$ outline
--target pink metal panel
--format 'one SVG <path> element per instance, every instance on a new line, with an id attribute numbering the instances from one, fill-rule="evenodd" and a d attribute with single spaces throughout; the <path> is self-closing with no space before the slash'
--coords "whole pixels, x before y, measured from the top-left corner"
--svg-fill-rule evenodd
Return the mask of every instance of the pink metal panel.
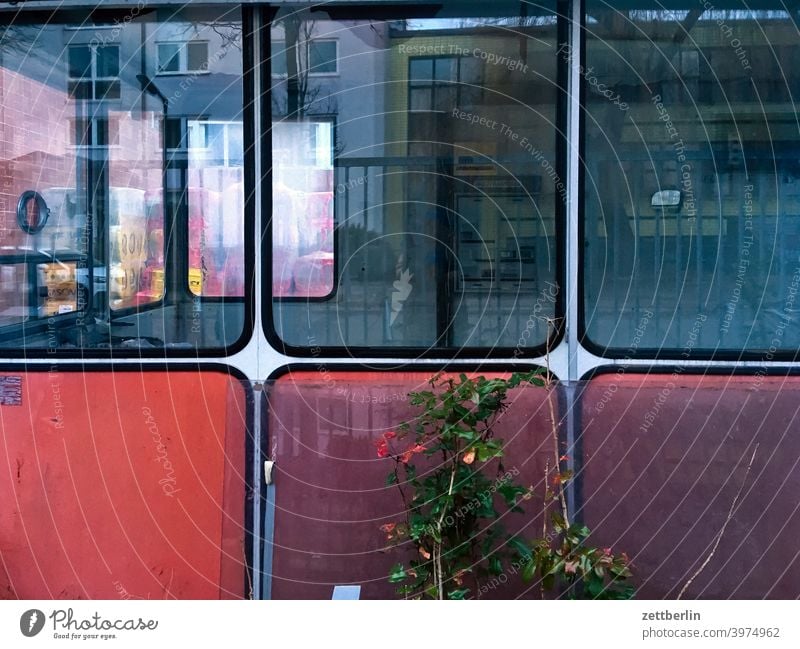
<path id="1" fill-rule="evenodd" d="M 684 597 L 725 598 L 794 598 L 800 595 L 800 564 L 796 540 L 800 534 L 800 442 L 799 437 L 800 377 L 730 376 L 694 376 L 681 372 L 673 374 L 612 374 L 599 376 L 588 383 L 582 401 L 584 469 L 581 473 L 585 517 L 595 543 L 629 553 L 634 561 L 640 597 L 674 598 L 711 554 L 724 525 L 725 530 L 710 562 L 694 580 Z M 727 524 L 728 515 L 740 489 L 741 494 Z"/>
<path id="2" fill-rule="evenodd" d="M 275 483 L 277 504 L 273 557 L 272 596 L 277 599 L 330 598 L 334 584 L 362 584 L 362 598 L 394 598 L 394 587 L 386 582 L 391 564 L 409 558 L 410 547 L 387 549 L 385 534 L 378 529 L 383 523 L 400 520 L 404 511 L 395 487 L 385 487 L 385 479 L 392 465 L 390 460 L 377 458 L 374 441 L 385 432 L 414 415 L 406 396 L 409 391 L 427 389 L 428 372 L 306 372 L 287 375 L 278 380 L 269 393 L 269 452 L 276 461 Z M 498 423 L 497 436 L 508 442 L 502 471 L 519 472 L 515 479 L 542 492 L 545 460 L 554 456 L 550 442 L 549 414 L 543 389 L 533 388 L 512 391 L 512 405 Z M 541 518 L 537 516 L 538 500 L 525 503 L 526 515 L 511 514 L 502 520 L 505 527 L 532 537 L 541 527 Z M 492 595 L 510 597 L 520 593 L 519 580 L 512 579 Z"/>

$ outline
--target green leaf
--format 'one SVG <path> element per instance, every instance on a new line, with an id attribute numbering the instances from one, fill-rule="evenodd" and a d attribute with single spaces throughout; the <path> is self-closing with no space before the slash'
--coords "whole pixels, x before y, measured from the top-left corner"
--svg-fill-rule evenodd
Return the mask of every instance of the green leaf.
<path id="1" fill-rule="evenodd" d="M 506 483 L 504 484 L 500 484 L 497 488 L 498 493 L 499 493 L 508 507 L 512 508 L 516 506 L 518 498 L 528 492 L 527 489 L 523 487 L 516 485 Z"/>
<path id="2" fill-rule="evenodd" d="M 387 475 L 386 482 L 386 486 L 390 486 L 396 484 L 397 484 L 398 480 L 397 481 L 397 476 L 395 473 L 391 473 Z"/>
<path id="3" fill-rule="evenodd" d="M 513 537 L 509 539 L 508 544 L 516 550 L 519 555 L 526 559 L 532 558 L 532 553 L 530 548 L 527 543 L 518 537 Z"/>
<path id="4" fill-rule="evenodd" d="M 479 444 L 475 444 L 474 446 L 477 455 L 477 459 L 481 462 L 486 462 L 495 457 L 503 457 L 503 451 L 500 443 L 494 440 Z"/>
<path id="5" fill-rule="evenodd" d="M 602 580 L 594 579 L 589 579 L 584 582 L 584 586 L 587 594 L 593 599 L 597 598 L 603 594 L 604 585 Z"/>
<path id="6" fill-rule="evenodd" d="M 536 562 L 531 558 L 524 566 L 521 575 L 523 581 L 528 582 L 532 581 L 536 572 Z"/>
<path id="7" fill-rule="evenodd" d="M 448 592 L 447 597 L 452 600 L 462 600 L 470 593 L 469 589 L 465 588 L 463 589 L 459 589 Z"/>
<path id="8" fill-rule="evenodd" d="M 489 572 L 494 575 L 499 575 L 503 572 L 502 563 L 500 559 L 494 554 L 489 560 Z"/>
<path id="9" fill-rule="evenodd" d="M 390 574 L 388 580 L 391 583 L 398 583 L 406 579 L 407 574 L 402 564 L 398 563 L 391 568 Z"/>

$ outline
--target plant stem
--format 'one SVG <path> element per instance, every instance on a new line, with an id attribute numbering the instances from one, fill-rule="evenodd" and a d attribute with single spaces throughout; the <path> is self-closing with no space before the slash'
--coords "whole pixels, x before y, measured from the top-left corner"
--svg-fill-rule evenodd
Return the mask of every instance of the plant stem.
<path id="1" fill-rule="evenodd" d="M 437 573 L 438 589 L 439 599 L 444 599 L 442 571 L 441 546 L 441 541 L 436 546 L 438 557 L 438 566 L 435 567 Z M 457 467 L 458 457 L 457 453 L 453 456 L 452 463 L 452 467 L 447 497 L 448 501 L 452 495 L 454 482 Z M 447 511 L 447 507 L 443 507 L 442 512 L 437 525 L 439 538 L 442 539 L 442 525 Z"/>
<path id="2" fill-rule="evenodd" d="M 549 460 L 546 460 L 545 473 L 544 496 L 542 540 L 547 541 L 547 517 L 549 505 L 548 501 L 549 467 Z M 541 598 L 543 601 L 545 597 L 544 578 L 539 581 Z"/>

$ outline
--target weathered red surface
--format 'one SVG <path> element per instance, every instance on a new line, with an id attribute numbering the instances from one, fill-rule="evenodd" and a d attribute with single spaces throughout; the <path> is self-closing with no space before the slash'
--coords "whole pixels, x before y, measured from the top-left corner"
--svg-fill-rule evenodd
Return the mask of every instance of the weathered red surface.
<path id="1" fill-rule="evenodd" d="M 391 564 L 414 557 L 411 547 L 387 549 L 385 534 L 378 529 L 384 523 L 403 520 L 403 507 L 395 486 L 385 486 L 386 476 L 393 465 L 390 459 L 378 459 L 374 440 L 413 415 L 416 409 L 408 406 L 407 392 L 428 388 L 429 372 L 398 373 L 380 372 L 297 372 L 279 379 L 269 393 L 269 448 L 277 467 L 275 474 L 276 502 L 272 592 L 273 598 L 330 598 L 334 584 L 362 584 L 361 598 L 394 598 L 394 587 L 386 582 Z M 503 471 L 518 471 L 514 479 L 542 493 L 545 461 L 553 458 L 548 410 L 543 389 L 529 388 L 512 391 L 510 401 L 514 404 L 499 420 L 496 435 L 507 442 Z M 540 499 L 525 504 L 526 515 L 510 514 L 501 521 L 507 530 L 533 536 L 541 530 Z M 519 577 L 510 579 L 484 595 L 510 597 L 522 594 Z"/>
<path id="2" fill-rule="evenodd" d="M 244 596 L 245 586 L 243 530 L 244 491 L 245 408 L 244 391 L 237 381 L 219 372 L 30 372 L 23 373 L 22 405 L 0 405 L 0 598 L 223 598 Z"/>
<path id="3" fill-rule="evenodd" d="M 710 555 L 711 559 L 686 591 L 685 598 L 797 598 L 800 594 L 800 568 L 797 539 L 800 534 L 800 422 L 796 419 L 800 403 L 799 377 L 695 376 L 680 374 L 601 375 L 590 382 L 582 400 L 584 469 L 582 473 L 585 517 L 596 544 L 628 552 L 634 561 L 640 597 L 675 598 Z M 724 525 L 724 534 L 711 556 Z M 755 454 L 749 474 L 747 467 Z"/>

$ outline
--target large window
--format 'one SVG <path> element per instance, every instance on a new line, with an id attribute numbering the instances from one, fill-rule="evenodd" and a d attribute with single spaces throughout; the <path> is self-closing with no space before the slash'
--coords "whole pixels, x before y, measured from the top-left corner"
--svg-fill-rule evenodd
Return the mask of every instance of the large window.
<path id="1" fill-rule="evenodd" d="M 412 57 L 409 61 L 409 92 L 408 105 L 410 111 L 452 111 L 456 106 L 477 105 L 481 103 L 484 65 L 479 57 L 471 56 Z"/>
<path id="2" fill-rule="evenodd" d="M 306 74 L 310 76 L 332 75 L 338 73 L 338 41 L 334 39 L 311 39 L 311 34 L 307 32 L 305 37 L 298 34 L 295 47 L 289 54 L 294 62 L 306 70 Z M 272 41 L 271 48 L 271 68 L 273 76 L 284 77 L 288 75 L 287 58 L 287 45 L 285 40 Z"/>
<path id="3" fill-rule="evenodd" d="M 238 340 L 244 330 L 243 153 L 242 48 L 239 9 L 189 8 L 176 12 L 144 12 L 134 17 L 121 15 L 114 29 L 97 30 L 63 23 L 57 12 L 40 24 L 20 22 L 3 27 L 0 42 L 0 177 L 0 348 L 46 351 L 119 348 L 153 353 L 226 347 Z M 211 289 L 191 292 L 187 277 L 194 270 L 207 275 Z M 206 70 L 190 79 L 160 75 L 161 71 Z M 198 232 L 204 249 L 191 249 L 192 232 Z M 236 298 L 222 302 L 203 300 L 208 294 Z"/>
<path id="4" fill-rule="evenodd" d="M 583 274 L 585 331 L 592 344 L 625 355 L 662 350 L 675 358 L 746 351 L 771 354 L 800 347 L 800 260 L 800 167 L 797 162 L 800 139 L 796 110 L 800 81 L 796 60 L 800 53 L 796 9 L 790 14 L 781 3 L 674 3 L 667 10 L 657 3 L 640 3 L 636 9 L 590 0 L 586 10 L 586 62 L 582 72 L 586 86 L 586 115 Z"/>
<path id="5" fill-rule="evenodd" d="M 463 348 L 490 348 L 525 354 L 542 348 L 559 299 L 556 256 L 557 207 L 566 192 L 557 158 L 557 53 L 556 14 L 527 4 L 527 14 L 505 13 L 510 4 L 447 3 L 435 16 L 417 17 L 413 13 L 388 20 L 362 13 L 329 15 L 323 5 L 318 11 L 278 11 L 272 26 L 273 203 L 272 222 L 272 322 L 283 343 L 311 354 L 323 349 L 389 353 L 399 347 L 450 353 Z"/>
<path id="6" fill-rule="evenodd" d="M 202 72 L 207 70 L 209 63 L 208 56 L 209 46 L 208 42 L 202 41 L 189 41 L 191 42 L 163 43 L 157 43 L 158 69 L 158 74 L 177 74 Z"/>

